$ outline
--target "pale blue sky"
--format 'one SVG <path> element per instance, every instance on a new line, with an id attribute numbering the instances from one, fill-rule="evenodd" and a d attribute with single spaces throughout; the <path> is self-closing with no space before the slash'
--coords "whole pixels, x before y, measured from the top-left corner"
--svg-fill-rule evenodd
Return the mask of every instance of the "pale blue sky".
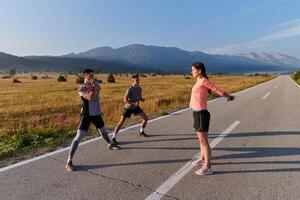
<path id="1" fill-rule="evenodd" d="M 62 0 L 0 0 L 0 51 L 20 56 L 27 55 L 60 55 L 72 52 L 76 53 L 100 46 L 111 46 L 115 48 L 138 43 L 149 45 L 172 46 L 187 50 L 196 50 L 208 53 L 231 54 L 250 52 L 279 52 L 300 58 L 300 0 L 212 0 L 208 1 L 196 0 Z"/>

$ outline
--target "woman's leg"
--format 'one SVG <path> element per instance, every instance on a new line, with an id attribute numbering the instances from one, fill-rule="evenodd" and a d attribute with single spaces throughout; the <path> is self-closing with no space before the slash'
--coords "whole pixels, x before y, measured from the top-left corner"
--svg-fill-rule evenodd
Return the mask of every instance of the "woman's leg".
<path id="1" fill-rule="evenodd" d="M 205 167 L 206 165 L 209 169 L 211 167 L 210 162 L 211 164 L 211 150 L 208 140 L 208 132 L 197 132 L 197 135 L 199 139 L 200 142 L 201 154 L 199 155 L 203 156 L 205 164 Z"/>
<path id="2" fill-rule="evenodd" d="M 198 137 L 200 150 L 199 155 L 199 159 L 203 161 L 203 163 L 205 159 L 204 158 L 204 148 L 201 142 L 200 141 L 200 136 L 201 135 L 197 134 Z"/>

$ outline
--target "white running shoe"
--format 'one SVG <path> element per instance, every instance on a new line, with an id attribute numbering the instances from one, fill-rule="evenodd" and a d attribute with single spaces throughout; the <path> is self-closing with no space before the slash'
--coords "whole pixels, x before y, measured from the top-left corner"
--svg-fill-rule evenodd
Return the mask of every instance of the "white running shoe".
<path id="1" fill-rule="evenodd" d="M 191 164 L 195 166 L 198 165 L 202 165 L 202 166 L 206 163 L 200 158 L 197 159 L 192 161 Z"/>
<path id="2" fill-rule="evenodd" d="M 198 170 L 194 173 L 201 176 L 206 175 L 211 175 L 215 172 L 210 168 L 209 168 L 206 166 L 202 166 L 201 169 Z"/>

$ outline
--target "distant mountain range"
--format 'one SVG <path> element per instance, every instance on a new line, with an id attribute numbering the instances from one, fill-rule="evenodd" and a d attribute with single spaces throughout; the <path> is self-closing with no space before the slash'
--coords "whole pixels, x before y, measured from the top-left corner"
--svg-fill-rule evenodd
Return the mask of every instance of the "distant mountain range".
<path id="1" fill-rule="evenodd" d="M 110 47 L 100 47 L 76 54 L 72 53 L 60 56 L 32 56 L 18 57 L 0 52 L 0 72 L 13 67 L 20 71 L 24 70 L 31 71 L 80 71 L 84 68 L 88 67 L 103 72 L 163 72 L 188 73 L 191 69 L 191 64 L 196 61 L 200 61 L 206 64 L 208 73 L 243 73 L 260 72 L 283 71 L 294 71 L 296 67 L 300 69 L 300 60 L 296 58 L 278 53 L 251 53 L 235 55 L 220 55 L 208 54 L 198 51 L 187 51 L 174 47 L 170 47 L 148 46 L 140 44 L 134 44 L 123 47 L 114 49 Z"/>
<path id="2" fill-rule="evenodd" d="M 6 71 L 10 69 L 10 68 L 14 68 L 18 71 L 27 71 L 31 72 L 38 71 L 43 71 L 41 72 L 49 71 L 64 72 L 69 71 L 78 72 L 82 71 L 86 67 L 92 68 L 99 72 L 126 72 L 137 71 L 141 70 L 138 67 L 127 62 L 121 62 L 113 60 L 106 60 L 79 58 L 58 57 L 52 56 L 31 56 L 19 57 L 4 53 L 0 52 L 0 71 Z"/>

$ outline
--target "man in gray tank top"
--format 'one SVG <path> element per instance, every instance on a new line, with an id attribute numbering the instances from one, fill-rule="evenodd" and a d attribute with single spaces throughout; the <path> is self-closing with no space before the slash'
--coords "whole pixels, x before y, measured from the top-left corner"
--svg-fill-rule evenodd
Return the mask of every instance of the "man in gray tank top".
<path id="1" fill-rule="evenodd" d="M 145 101 L 145 100 L 142 96 L 142 89 L 139 85 L 139 76 L 137 75 L 133 75 L 131 79 L 132 79 L 132 86 L 128 88 L 126 92 L 124 97 L 125 107 L 123 113 L 119 122 L 115 128 L 112 139 L 113 144 L 117 144 L 116 135 L 126 120 L 130 118 L 132 114 L 137 115 L 142 119 L 141 127 L 139 131 L 139 135 L 144 137 L 148 137 L 148 136 L 144 131 L 145 128 L 147 124 L 148 118 L 144 111 L 140 108 L 139 103 L 141 101 Z"/>

